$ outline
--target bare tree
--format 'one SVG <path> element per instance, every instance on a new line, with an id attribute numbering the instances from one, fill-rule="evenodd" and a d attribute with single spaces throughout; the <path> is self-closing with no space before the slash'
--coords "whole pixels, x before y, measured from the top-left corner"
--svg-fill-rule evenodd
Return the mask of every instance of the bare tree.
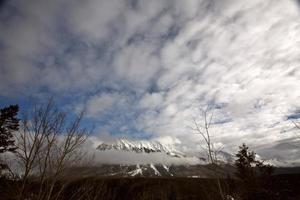
<path id="1" fill-rule="evenodd" d="M 295 128 L 299 129 L 300 131 L 300 124 L 299 124 L 294 121 L 291 122 L 294 124 Z"/>
<path id="2" fill-rule="evenodd" d="M 22 184 L 18 195 L 19 199 L 23 199 L 26 191 L 26 187 L 29 183 L 29 178 L 37 179 L 40 185 L 37 199 L 58 199 L 60 191 L 54 193 L 54 188 L 58 181 L 62 176 L 65 169 L 75 164 L 82 159 L 83 154 L 81 151 L 81 146 L 85 141 L 90 132 L 87 129 L 81 128 L 81 124 L 83 113 L 71 118 L 68 118 L 65 112 L 60 111 L 51 98 L 46 104 L 36 105 L 34 109 L 31 113 L 25 115 L 21 121 L 21 126 L 20 130 L 16 136 L 17 142 L 17 156 L 20 162 L 22 173 Z"/>
<path id="3" fill-rule="evenodd" d="M 299 132 L 300 134 L 300 123 L 293 120 L 290 120 L 291 122 L 294 126 L 294 128 L 298 129 L 299 131 L 298 133 L 295 133 L 295 139 L 298 140 L 296 139 L 300 140 L 300 136 Z M 299 148 L 299 145 L 295 144 L 293 144 L 291 143 L 290 145 L 296 148 Z"/>
<path id="4" fill-rule="evenodd" d="M 225 198 L 223 190 L 219 176 L 217 172 L 217 168 L 218 162 L 217 155 L 220 150 L 215 148 L 214 143 L 212 140 L 212 137 L 210 132 L 210 128 L 212 124 L 213 115 L 213 111 L 211 110 L 210 106 L 207 106 L 205 110 L 201 110 L 202 114 L 202 120 L 200 124 L 196 119 L 193 119 L 193 125 L 191 128 L 195 133 L 200 135 L 204 142 L 204 149 L 208 159 L 209 164 L 211 164 L 213 168 L 214 177 L 217 181 L 217 184 L 220 195 L 222 199 L 226 199 Z"/>

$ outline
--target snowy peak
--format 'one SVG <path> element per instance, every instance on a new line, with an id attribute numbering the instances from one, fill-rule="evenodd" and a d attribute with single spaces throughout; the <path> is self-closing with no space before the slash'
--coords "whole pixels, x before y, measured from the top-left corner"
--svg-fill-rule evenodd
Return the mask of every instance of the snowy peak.
<path id="1" fill-rule="evenodd" d="M 103 143 L 98 146 L 97 149 L 101 151 L 115 150 L 122 151 L 140 153 L 151 153 L 160 152 L 175 157 L 185 157 L 185 155 L 181 152 L 177 150 L 174 146 L 170 145 L 166 145 L 154 140 L 148 140 L 150 141 L 144 140 L 136 141 L 124 139 L 120 139 L 116 141 L 111 143 Z"/>

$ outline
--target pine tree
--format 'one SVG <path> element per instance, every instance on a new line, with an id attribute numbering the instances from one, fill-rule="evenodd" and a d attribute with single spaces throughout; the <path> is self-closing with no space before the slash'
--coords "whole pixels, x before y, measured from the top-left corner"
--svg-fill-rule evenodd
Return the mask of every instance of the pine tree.
<path id="1" fill-rule="evenodd" d="M 13 132 L 18 130 L 19 128 L 19 120 L 17 116 L 19 109 L 18 105 L 9 105 L 11 106 L 0 109 L 0 154 L 7 152 L 13 152 L 17 149 L 16 148 L 14 144 Z M 0 163 L 0 169 L 4 169 L 7 167 L 5 163 Z"/>
<path id="2" fill-rule="evenodd" d="M 237 177 L 243 180 L 247 180 L 252 181 L 255 175 L 254 167 L 257 163 L 257 161 L 255 159 L 255 154 L 253 151 L 249 151 L 249 147 L 245 144 L 241 144 L 243 145 L 239 147 L 239 150 L 237 154 L 236 153 L 237 160 L 235 161 L 235 165 L 237 169 L 236 174 Z"/>
<path id="3" fill-rule="evenodd" d="M 239 147 L 239 151 L 236 155 L 237 158 L 235 162 L 236 170 L 236 175 L 239 180 L 240 185 L 242 190 L 240 191 L 242 199 L 248 200 L 257 199 L 268 199 L 273 198 L 273 194 L 271 190 L 270 190 L 272 174 L 274 170 L 272 166 L 268 164 L 264 164 L 262 161 L 256 160 L 256 155 L 254 151 L 250 151 L 248 146 L 245 144 Z"/>

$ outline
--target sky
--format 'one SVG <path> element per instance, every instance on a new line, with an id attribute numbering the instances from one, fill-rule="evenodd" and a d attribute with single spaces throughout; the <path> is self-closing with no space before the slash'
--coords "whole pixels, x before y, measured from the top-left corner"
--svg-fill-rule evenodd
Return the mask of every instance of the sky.
<path id="1" fill-rule="evenodd" d="M 61 108 L 72 114 L 85 110 L 85 124 L 95 127 L 94 136 L 99 139 L 124 137 L 138 139 L 153 139 L 177 144 L 182 151 L 200 150 L 204 140 L 192 131 L 193 120 L 203 123 L 202 110 L 208 107 L 213 115 L 212 125 L 210 129 L 214 144 L 229 152 L 235 152 L 244 141 L 263 158 L 281 162 L 300 163 L 300 131 L 294 128 L 292 121 L 300 122 L 300 13 L 299 0 L 253 0 L 249 1 L 237 0 L 102 0 L 1 0 L 0 5 L 0 107 L 15 103 L 19 104 L 22 110 L 28 110 L 35 103 L 53 97 Z"/>

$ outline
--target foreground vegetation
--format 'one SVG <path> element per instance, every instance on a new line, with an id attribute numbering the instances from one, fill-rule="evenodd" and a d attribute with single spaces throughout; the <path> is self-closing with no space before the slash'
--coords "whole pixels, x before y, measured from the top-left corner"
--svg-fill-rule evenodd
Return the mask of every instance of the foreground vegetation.
<path id="1" fill-rule="evenodd" d="M 115 200 L 151 200 L 155 199 L 160 200 L 217 200 L 221 199 L 217 187 L 215 187 L 215 180 L 209 179 L 187 178 L 96 178 L 86 178 L 88 179 L 67 180 L 56 182 L 53 194 L 50 199 L 65 200 L 77 200 L 81 199 L 88 200 L 100 200 L 104 199 Z M 255 200 L 266 200 L 270 199 L 279 200 L 296 200 L 300 199 L 300 192 L 298 188 L 300 184 L 300 174 L 296 175 L 281 175 L 273 176 L 268 189 L 264 188 L 253 190 L 249 189 L 248 196 L 244 199 Z M 21 183 L 18 181 L 6 180 L 2 179 L 0 186 L 1 199 L 6 200 L 14 200 L 19 199 L 18 194 Z M 240 182 L 229 179 L 221 180 L 225 192 L 229 195 L 234 199 L 241 199 L 237 197 L 244 189 Z M 38 198 L 41 184 L 32 180 L 28 186 L 25 194 L 22 199 L 43 199 L 42 196 Z"/>

